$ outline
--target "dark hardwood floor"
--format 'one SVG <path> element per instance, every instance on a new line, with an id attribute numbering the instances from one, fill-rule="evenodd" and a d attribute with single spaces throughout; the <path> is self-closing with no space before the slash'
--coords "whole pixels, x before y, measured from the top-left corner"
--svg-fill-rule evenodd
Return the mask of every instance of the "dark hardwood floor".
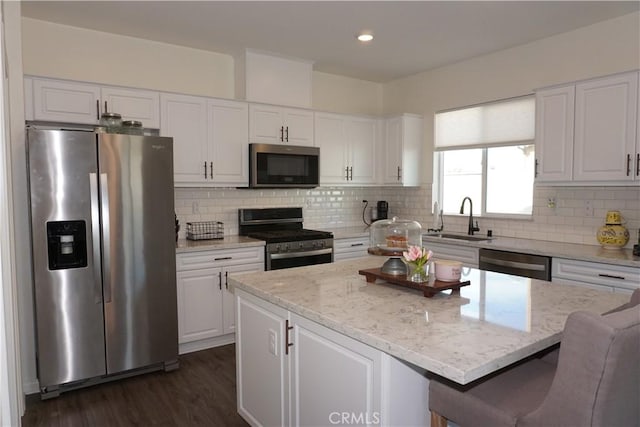
<path id="1" fill-rule="evenodd" d="M 249 425 L 236 413 L 235 354 L 234 344 L 180 356 L 180 368 L 172 372 L 155 372 L 65 393 L 56 398 L 44 401 L 30 397 L 21 424 L 26 427 L 37 426 L 57 427 L 68 426 L 242 426 Z"/>

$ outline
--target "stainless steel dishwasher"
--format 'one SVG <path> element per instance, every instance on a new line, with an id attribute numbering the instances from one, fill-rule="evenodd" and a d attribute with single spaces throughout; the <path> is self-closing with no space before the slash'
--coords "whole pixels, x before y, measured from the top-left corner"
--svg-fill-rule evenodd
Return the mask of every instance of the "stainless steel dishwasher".
<path id="1" fill-rule="evenodd" d="M 479 267 L 481 270 L 492 271 L 550 281 L 551 279 L 551 257 L 513 252 L 481 248 L 479 251 Z"/>

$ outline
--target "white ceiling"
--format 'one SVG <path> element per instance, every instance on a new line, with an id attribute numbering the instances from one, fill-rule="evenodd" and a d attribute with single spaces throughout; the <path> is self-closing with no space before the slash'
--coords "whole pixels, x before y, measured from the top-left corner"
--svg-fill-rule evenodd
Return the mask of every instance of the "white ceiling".
<path id="1" fill-rule="evenodd" d="M 639 10 L 639 1 L 516 1 L 506 2 L 462 1 L 295 1 L 285 2 L 263 1 L 70 1 L 22 1 L 22 15 L 32 18 L 223 53 L 237 54 L 248 48 L 270 51 L 302 59 L 313 60 L 315 70 L 380 82 L 384 82 L 480 55 L 551 36 Z M 376 38 L 369 45 L 363 45 L 355 40 L 355 35 L 362 30 L 372 31 Z"/>

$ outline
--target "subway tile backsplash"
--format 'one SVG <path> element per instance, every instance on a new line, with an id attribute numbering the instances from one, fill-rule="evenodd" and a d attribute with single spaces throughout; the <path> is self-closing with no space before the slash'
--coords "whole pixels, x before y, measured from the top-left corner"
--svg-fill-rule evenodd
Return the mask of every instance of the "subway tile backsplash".
<path id="1" fill-rule="evenodd" d="M 224 222 L 226 235 L 238 234 L 238 208 L 302 206 L 304 214 L 304 227 L 316 229 L 346 227 L 364 225 L 362 217 L 366 199 L 369 203 L 364 215 L 368 222 L 378 200 L 386 200 L 389 204 L 389 215 L 420 221 L 425 230 L 433 225 L 431 186 L 403 188 L 393 187 L 321 187 L 313 189 L 256 190 L 228 188 L 175 188 L 176 212 L 181 224 L 181 237 L 184 237 L 185 223 L 189 221 L 201 221 L 216 220 Z M 619 210 L 624 217 L 631 236 L 628 248 L 638 241 L 638 229 L 640 225 L 640 189 L 628 187 L 535 187 L 533 217 L 529 219 L 515 219 L 477 218 L 481 235 L 492 229 L 494 236 L 503 236 L 597 245 L 596 232 L 603 223 L 607 210 Z M 455 232 L 466 232 L 468 221 L 466 216 L 446 215 L 444 219 L 445 230 Z"/>

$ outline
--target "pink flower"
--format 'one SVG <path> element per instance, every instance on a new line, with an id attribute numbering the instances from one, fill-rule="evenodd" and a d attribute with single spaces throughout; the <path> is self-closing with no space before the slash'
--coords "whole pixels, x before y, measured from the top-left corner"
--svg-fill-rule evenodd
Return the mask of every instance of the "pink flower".
<path id="1" fill-rule="evenodd" d="M 415 263 L 416 265 L 421 266 L 425 264 L 430 259 L 433 254 L 432 251 L 428 250 L 425 248 L 418 246 L 410 246 L 407 251 L 403 251 L 403 256 L 406 261 L 411 263 Z"/>

